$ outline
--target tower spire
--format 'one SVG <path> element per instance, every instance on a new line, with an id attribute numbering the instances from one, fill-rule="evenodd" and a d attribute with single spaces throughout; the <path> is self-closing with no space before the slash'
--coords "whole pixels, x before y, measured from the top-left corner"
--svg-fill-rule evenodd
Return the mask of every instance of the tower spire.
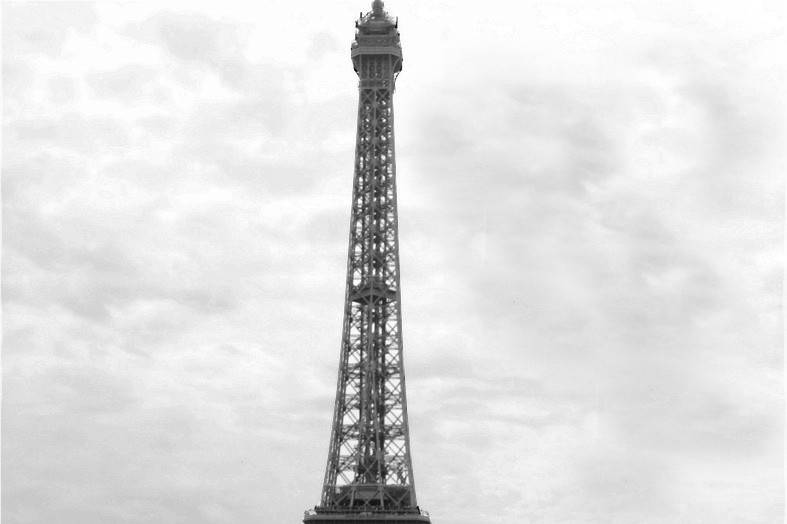
<path id="1" fill-rule="evenodd" d="M 372 524 L 388 522 L 399 524 L 430 524 L 430 519 L 417 505 L 410 448 L 403 356 L 396 178 L 394 154 L 393 97 L 396 78 L 402 67 L 402 53 L 397 25 L 384 13 L 382 0 L 373 0 L 371 12 L 361 16 L 351 50 L 351 60 L 359 78 L 359 99 L 349 245 L 340 360 L 329 451 L 320 504 L 306 513 L 303 524 Z"/>

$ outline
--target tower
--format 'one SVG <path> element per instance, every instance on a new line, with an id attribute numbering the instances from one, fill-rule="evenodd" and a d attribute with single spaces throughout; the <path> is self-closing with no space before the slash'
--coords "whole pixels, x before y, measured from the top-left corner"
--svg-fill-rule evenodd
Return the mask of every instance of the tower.
<path id="1" fill-rule="evenodd" d="M 384 10 L 382 0 L 374 0 L 371 11 L 360 16 L 351 50 L 352 64 L 359 78 L 359 99 L 344 316 L 336 397 L 328 457 L 320 504 L 305 514 L 304 523 L 330 524 L 396 522 L 400 524 L 430 523 L 429 518 L 417 506 L 410 452 L 402 340 L 393 115 L 393 95 L 396 78 L 402 67 L 402 56 L 397 23 Z"/>

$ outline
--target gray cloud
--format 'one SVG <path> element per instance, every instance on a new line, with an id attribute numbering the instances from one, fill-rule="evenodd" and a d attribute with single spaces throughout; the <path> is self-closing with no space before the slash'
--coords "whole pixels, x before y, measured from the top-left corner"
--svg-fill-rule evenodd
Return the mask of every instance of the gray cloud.
<path id="1" fill-rule="evenodd" d="M 243 60 L 243 56 L 246 40 L 243 34 L 242 26 L 228 22 L 220 22 L 204 15 L 167 12 L 160 12 L 140 24 L 128 28 L 129 33 L 160 44 L 174 57 L 187 63 L 207 67 L 232 84 L 242 80 L 247 68 Z"/>
<path id="2" fill-rule="evenodd" d="M 468 9 L 423 3 L 400 13 L 407 61 L 397 89 L 397 134 L 405 345 L 412 438 L 420 503 L 443 522 L 740 522 L 775 523 L 783 511 L 781 302 L 783 191 L 776 137 L 782 137 L 772 20 L 755 7 L 745 12 L 726 6 L 621 6 L 544 4 L 535 16 L 490 17 Z M 10 4 L 4 11 L 3 300 L 3 518 L 11 522 L 280 522 L 317 503 L 329 429 L 339 342 L 353 148 L 356 82 L 345 53 L 357 5 L 289 4 L 277 15 L 275 3 L 261 7 L 196 6 L 183 13 L 146 6 Z M 502 11 L 525 15 L 513 2 Z"/>
<path id="3" fill-rule="evenodd" d="M 85 32 L 94 28 L 97 21 L 95 10 L 91 4 L 84 2 L 60 3 L 54 4 L 47 2 L 8 2 L 4 8 L 3 39 L 4 54 L 42 53 L 55 56 L 60 53 L 67 39 L 69 30 Z"/>

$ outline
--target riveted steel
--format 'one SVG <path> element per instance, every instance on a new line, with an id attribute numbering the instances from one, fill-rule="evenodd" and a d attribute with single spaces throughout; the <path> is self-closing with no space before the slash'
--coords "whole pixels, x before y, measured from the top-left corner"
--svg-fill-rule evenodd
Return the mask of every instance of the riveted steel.
<path id="1" fill-rule="evenodd" d="M 306 514 L 304 522 L 353 522 L 366 521 L 429 522 L 429 517 L 418 509 L 411 462 L 402 341 L 393 98 L 396 78 L 402 67 L 402 55 L 397 22 L 385 13 L 381 0 L 374 0 L 371 11 L 359 18 L 350 57 L 359 78 L 359 101 L 343 327 L 335 406 L 327 464 L 320 505 Z"/>

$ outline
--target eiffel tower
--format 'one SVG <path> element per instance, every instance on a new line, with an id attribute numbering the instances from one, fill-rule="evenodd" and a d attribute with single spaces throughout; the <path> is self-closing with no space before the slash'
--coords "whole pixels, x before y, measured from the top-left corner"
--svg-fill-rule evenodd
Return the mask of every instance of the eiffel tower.
<path id="1" fill-rule="evenodd" d="M 360 15 L 351 52 L 353 66 L 360 80 L 354 176 L 342 338 L 336 397 L 328 457 L 320 504 L 305 513 L 304 524 L 367 524 L 385 522 L 403 524 L 430 523 L 430 518 L 417 505 L 410 451 L 402 341 L 396 181 L 395 173 L 393 95 L 396 79 L 403 66 L 398 23 L 387 14 L 382 1 L 375 0 L 369 13 Z"/>

